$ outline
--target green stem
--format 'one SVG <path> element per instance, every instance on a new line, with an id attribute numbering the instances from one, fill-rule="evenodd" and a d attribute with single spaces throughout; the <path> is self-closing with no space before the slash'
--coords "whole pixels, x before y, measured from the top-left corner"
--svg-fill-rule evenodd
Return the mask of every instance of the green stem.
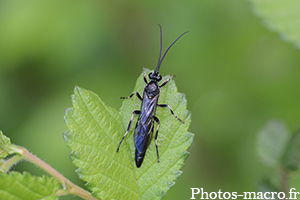
<path id="1" fill-rule="evenodd" d="M 1 167 L 0 171 L 4 173 L 8 172 L 10 168 L 18 162 L 23 159 L 23 157 L 19 155 L 16 155 L 11 158 L 7 160 L 5 160 L 5 161 L 1 166 Z"/>
<path id="2" fill-rule="evenodd" d="M 54 169 L 49 165 L 37 157 L 30 153 L 23 147 L 19 147 L 22 152 L 21 154 L 23 158 L 31 162 L 42 169 L 48 173 L 60 182 L 64 187 L 64 189 L 66 189 L 67 194 L 72 194 L 80 197 L 84 199 L 91 200 L 99 200 L 95 197 L 89 192 L 79 187 L 66 178 L 64 176 Z M 66 194 L 60 193 L 61 195 L 65 195 Z"/>
<path id="3" fill-rule="evenodd" d="M 289 180 L 289 175 L 286 169 L 282 167 L 280 172 L 281 174 L 281 186 L 280 190 L 286 194 L 286 195 L 288 194 Z"/>

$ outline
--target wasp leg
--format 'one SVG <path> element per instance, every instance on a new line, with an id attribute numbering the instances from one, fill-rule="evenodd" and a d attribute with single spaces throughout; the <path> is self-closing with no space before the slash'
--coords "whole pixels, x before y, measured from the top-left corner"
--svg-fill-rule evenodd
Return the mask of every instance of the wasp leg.
<path id="1" fill-rule="evenodd" d="M 143 75 L 143 77 L 146 84 L 148 84 L 147 78 L 146 77 L 145 68 L 143 68 L 144 77 Z"/>
<path id="2" fill-rule="evenodd" d="M 167 104 L 156 104 L 160 107 L 168 107 L 171 112 L 171 114 L 177 118 L 177 119 L 183 123 L 186 123 L 184 121 L 179 118 L 179 117 L 175 115 L 171 107 Z"/>
<path id="3" fill-rule="evenodd" d="M 133 92 L 130 96 L 126 97 L 121 97 L 121 99 L 127 99 L 131 98 L 134 94 L 136 94 L 138 98 L 142 101 L 143 99 L 137 91 L 135 92 Z"/>
<path id="4" fill-rule="evenodd" d="M 159 155 L 157 141 L 158 132 L 160 123 L 159 119 L 155 116 L 152 116 L 152 117 L 156 122 L 158 124 L 156 130 L 155 137 L 155 141 L 157 156 L 158 162 L 160 162 L 159 159 Z"/>
<path id="5" fill-rule="evenodd" d="M 159 87 L 163 87 L 164 86 L 174 77 L 176 76 L 174 75 L 172 76 L 162 83 Z"/>
<path id="6" fill-rule="evenodd" d="M 139 110 L 134 110 L 132 114 L 132 116 L 130 122 L 129 122 L 127 130 L 120 142 L 118 146 L 117 151 L 118 153 L 121 144 L 128 133 L 131 127 L 131 126 L 133 119 L 133 118 L 135 114 L 139 114 L 142 112 Z"/>

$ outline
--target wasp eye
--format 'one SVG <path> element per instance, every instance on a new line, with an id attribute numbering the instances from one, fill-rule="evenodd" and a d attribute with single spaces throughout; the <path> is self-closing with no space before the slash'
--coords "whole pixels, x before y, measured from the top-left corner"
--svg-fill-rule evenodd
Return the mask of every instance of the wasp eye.
<path id="1" fill-rule="evenodd" d="M 153 79 L 153 73 L 151 73 L 153 72 L 149 73 L 148 77 L 151 79 Z"/>
<path id="2" fill-rule="evenodd" d="M 157 76 L 157 81 L 160 81 L 162 78 L 162 76 L 160 75 Z"/>

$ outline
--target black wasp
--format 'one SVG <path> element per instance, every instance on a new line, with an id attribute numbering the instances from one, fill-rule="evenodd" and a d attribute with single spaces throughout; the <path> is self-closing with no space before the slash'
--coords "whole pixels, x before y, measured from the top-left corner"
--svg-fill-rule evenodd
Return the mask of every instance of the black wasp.
<path id="1" fill-rule="evenodd" d="M 147 149 L 152 139 L 154 126 L 154 120 L 157 124 L 155 136 L 155 141 L 158 163 L 159 161 L 159 155 L 157 143 L 157 139 L 160 122 L 158 118 L 155 115 L 156 110 L 157 106 L 162 107 L 168 107 L 171 112 L 180 122 L 185 123 L 180 118 L 176 116 L 171 108 L 168 104 L 158 104 L 158 101 L 160 93 L 160 88 L 166 85 L 174 76 L 169 78 L 160 85 L 158 85 L 158 82 L 161 81 L 162 77 L 159 73 L 160 66 L 165 56 L 171 47 L 175 44 L 178 39 L 188 32 L 188 31 L 179 36 L 168 48 L 165 52 L 161 58 L 162 52 L 162 29 L 159 24 L 160 30 L 160 52 L 157 66 L 154 72 L 148 75 L 150 82 L 148 83 L 145 73 L 144 76 L 144 80 L 147 85 L 145 86 L 142 99 L 141 95 L 137 92 L 133 92 L 130 96 L 126 97 L 121 97 L 121 99 L 126 99 L 131 98 L 135 93 L 142 102 L 140 110 L 134 110 L 126 132 L 121 140 L 117 149 L 118 153 L 121 144 L 124 139 L 128 133 L 131 127 L 132 122 L 135 114 L 139 115 L 139 117 L 135 128 L 133 138 L 134 136 L 135 152 L 135 159 L 136 165 L 139 169 L 142 163 Z"/>

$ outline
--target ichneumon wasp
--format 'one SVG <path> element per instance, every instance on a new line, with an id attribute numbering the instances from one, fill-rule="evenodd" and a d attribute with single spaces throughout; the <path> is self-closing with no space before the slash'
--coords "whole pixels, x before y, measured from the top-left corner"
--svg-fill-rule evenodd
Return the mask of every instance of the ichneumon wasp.
<path id="1" fill-rule="evenodd" d="M 135 94 L 142 102 L 140 110 L 134 110 L 131 117 L 127 130 L 120 142 L 118 146 L 117 151 L 118 152 L 121 144 L 124 139 L 130 130 L 134 115 L 139 115 L 139 117 L 135 128 L 133 138 L 134 136 L 135 152 L 135 158 L 136 166 L 139 168 L 141 165 L 145 156 L 146 151 L 153 137 L 154 120 L 157 124 L 155 136 L 154 135 L 157 157 L 159 163 L 159 155 L 157 143 L 157 139 L 160 122 L 158 118 L 155 115 L 156 110 L 157 106 L 162 107 L 168 107 L 172 115 L 176 117 L 180 122 L 185 123 L 180 118 L 176 116 L 171 108 L 168 104 L 158 104 L 158 101 L 160 93 L 160 88 L 166 85 L 174 76 L 169 78 L 160 85 L 158 85 L 158 82 L 161 81 L 162 77 L 159 73 L 160 66 L 165 56 L 169 50 L 177 41 L 181 37 L 189 31 L 182 33 L 168 48 L 162 57 L 162 28 L 159 24 L 160 30 L 160 52 L 157 66 L 154 72 L 148 75 L 150 81 L 149 83 L 144 73 L 144 80 L 147 85 L 145 86 L 142 99 L 141 95 L 137 91 L 133 93 L 127 97 L 121 97 L 121 99 L 126 99 L 130 98 Z"/>

